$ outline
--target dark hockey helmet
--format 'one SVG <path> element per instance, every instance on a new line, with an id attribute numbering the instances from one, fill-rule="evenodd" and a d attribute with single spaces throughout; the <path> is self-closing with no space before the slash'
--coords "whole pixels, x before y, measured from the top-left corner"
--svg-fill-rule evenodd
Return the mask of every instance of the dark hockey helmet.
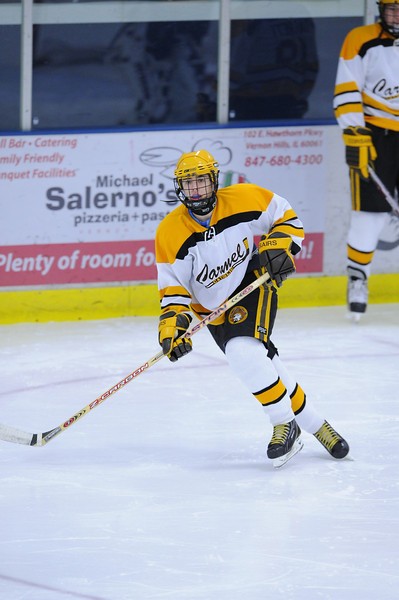
<path id="1" fill-rule="evenodd" d="M 399 6 L 395 8 L 395 5 L 399 5 L 399 0 L 380 0 L 377 3 L 379 10 L 380 19 L 382 27 L 389 33 L 396 38 L 399 38 L 399 23 L 395 24 L 396 23 L 388 24 L 386 20 L 387 11 L 397 9 L 395 10 L 399 10 Z"/>
<path id="2" fill-rule="evenodd" d="M 213 210 L 216 204 L 216 194 L 218 187 L 218 181 L 219 171 L 218 164 L 212 155 L 207 151 L 202 149 L 197 151 L 183 154 L 178 161 L 174 174 L 174 184 L 177 197 L 183 204 L 195 214 L 205 216 Z M 211 197 L 203 198 L 197 200 L 187 197 L 183 190 L 182 180 L 208 175 L 212 184 L 212 192 Z"/>

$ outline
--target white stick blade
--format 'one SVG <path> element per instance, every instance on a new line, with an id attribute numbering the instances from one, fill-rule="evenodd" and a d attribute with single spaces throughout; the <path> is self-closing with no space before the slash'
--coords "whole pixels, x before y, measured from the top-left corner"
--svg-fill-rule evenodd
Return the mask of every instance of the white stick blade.
<path id="1" fill-rule="evenodd" d="M 21 444 L 30 445 L 32 440 L 32 434 L 27 432 L 4 425 L 0 423 L 0 439 L 4 441 Z"/>

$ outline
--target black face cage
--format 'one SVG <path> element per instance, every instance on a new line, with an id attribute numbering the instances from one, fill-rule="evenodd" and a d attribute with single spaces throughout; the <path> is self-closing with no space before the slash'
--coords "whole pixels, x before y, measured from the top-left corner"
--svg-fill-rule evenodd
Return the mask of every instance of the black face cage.
<path id="1" fill-rule="evenodd" d="M 182 188 L 182 178 L 174 178 L 174 185 L 176 194 L 179 200 L 189 209 L 196 214 L 205 215 L 212 211 L 216 203 L 216 193 L 218 189 L 219 181 L 219 172 L 212 172 L 207 173 L 210 177 L 213 187 L 213 191 L 211 197 L 196 201 L 190 200 L 185 194 Z"/>
<path id="2" fill-rule="evenodd" d="M 398 38 L 399 36 L 399 27 L 388 26 L 384 18 L 384 11 L 387 4 L 384 4 L 380 2 L 378 2 L 379 13 L 380 17 L 381 25 L 385 31 L 386 31 L 392 35 L 396 38 Z"/>

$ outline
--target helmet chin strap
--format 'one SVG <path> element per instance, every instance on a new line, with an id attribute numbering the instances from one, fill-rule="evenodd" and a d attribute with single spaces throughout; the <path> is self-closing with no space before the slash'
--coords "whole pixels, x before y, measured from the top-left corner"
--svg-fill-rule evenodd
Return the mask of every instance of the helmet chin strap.
<path id="1" fill-rule="evenodd" d="M 202 200 L 198 202 L 199 206 L 193 206 L 192 201 L 189 200 L 185 202 L 186 207 L 190 209 L 192 213 L 198 216 L 205 216 L 212 212 L 215 207 L 216 203 L 216 195 L 214 192 L 211 197 Z M 195 205 L 195 200 L 194 203 Z"/>
<path id="2" fill-rule="evenodd" d="M 382 28 L 396 39 L 399 37 L 399 26 L 389 26 L 384 22 L 386 21 L 381 21 Z"/>

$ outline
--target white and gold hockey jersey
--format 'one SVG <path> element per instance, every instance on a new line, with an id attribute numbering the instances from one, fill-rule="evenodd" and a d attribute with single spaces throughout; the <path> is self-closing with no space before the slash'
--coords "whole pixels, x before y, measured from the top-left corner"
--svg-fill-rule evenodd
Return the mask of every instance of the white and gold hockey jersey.
<path id="1" fill-rule="evenodd" d="M 171 308 L 182 311 L 192 308 L 197 315 L 204 315 L 214 310 L 230 296 L 242 282 L 253 254 L 255 238 L 271 231 L 279 231 L 290 235 L 299 249 L 304 238 L 303 225 L 287 200 L 268 190 L 253 184 L 243 183 L 220 189 L 217 193 L 217 202 L 208 227 L 202 225 L 192 218 L 184 205 L 178 206 L 162 220 L 157 229 L 155 241 L 158 282 L 162 311 Z"/>
<path id="2" fill-rule="evenodd" d="M 340 53 L 334 95 L 334 113 L 337 120 L 342 129 L 351 126 L 363 126 L 369 124 L 399 132 L 399 39 L 395 39 L 383 29 L 379 23 L 358 27 L 349 32 L 345 39 Z"/>

